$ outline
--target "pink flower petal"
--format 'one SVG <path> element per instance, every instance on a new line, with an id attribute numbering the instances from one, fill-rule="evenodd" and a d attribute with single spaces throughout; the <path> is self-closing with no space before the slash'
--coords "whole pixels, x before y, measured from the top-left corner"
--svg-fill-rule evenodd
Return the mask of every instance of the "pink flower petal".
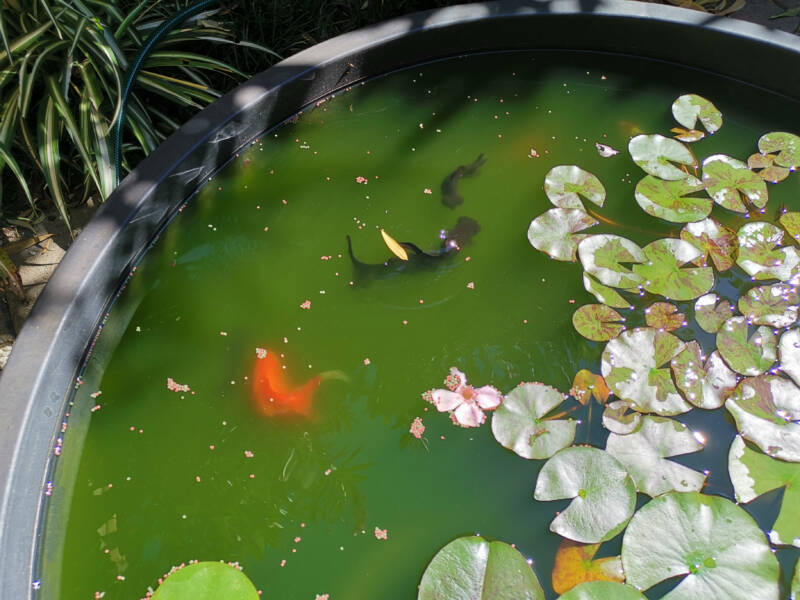
<path id="1" fill-rule="evenodd" d="M 453 410 L 464 402 L 463 397 L 458 393 L 442 389 L 437 389 L 432 391 L 432 397 L 433 403 L 439 412 L 445 412 Z"/>
<path id="2" fill-rule="evenodd" d="M 476 389 L 473 397 L 477 404 L 483 409 L 488 410 L 492 410 L 498 407 L 502 402 L 503 398 L 498 390 L 491 386 L 487 385 Z"/>
<path id="3" fill-rule="evenodd" d="M 481 409 L 476 404 L 468 403 L 462 403 L 453 413 L 456 421 L 463 427 L 479 427 L 485 420 L 485 415 Z"/>

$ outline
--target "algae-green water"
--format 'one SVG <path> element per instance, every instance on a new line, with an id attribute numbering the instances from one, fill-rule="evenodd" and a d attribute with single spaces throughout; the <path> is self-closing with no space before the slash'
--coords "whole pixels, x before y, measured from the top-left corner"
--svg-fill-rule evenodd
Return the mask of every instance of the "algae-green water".
<path id="1" fill-rule="evenodd" d="M 420 397 L 428 389 L 439 388 L 451 365 L 460 368 L 474 385 L 490 384 L 506 393 L 522 381 L 541 381 L 567 393 L 579 368 L 598 370 L 603 345 L 581 338 L 570 323 L 573 309 L 595 300 L 583 289 L 580 265 L 556 262 L 531 247 L 525 235 L 530 221 L 550 206 L 541 188 L 545 173 L 557 164 L 577 164 L 601 178 L 609 196 L 601 213 L 616 226 L 601 223 L 593 232 L 619 232 L 642 244 L 680 229 L 643 214 L 632 197 L 640 173 L 625 150 L 635 133 L 667 133 L 674 123 L 668 107 L 681 92 L 701 93 L 722 109 L 726 126 L 701 143 L 704 155 L 721 152 L 746 159 L 761 134 L 773 130 L 797 131 L 798 104 L 744 84 L 666 64 L 606 55 L 538 52 L 463 57 L 404 70 L 339 92 L 253 142 L 199 189 L 147 253 L 109 313 L 71 404 L 49 505 L 40 594 L 65 600 L 140 598 L 171 567 L 194 559 L 238 562 L 266 599 L 311 600 L 328 593 L 331 600 L 415 599 L 419 579 L 436 550 L 456 537 L 474 533 L 514 544 L 528 558 L 551 599 L 550 575 L 559 539 L 548 531 L 549 522 L 568 502 L 534 503 L 533 489 L 542 461 L 527 461 L 499 446 L 488 427 L 459 428 Z M 315 391 L 310 416 L 266 417 L 253 406 L 251 382 L 257 347 L 281 354 L 290 381 L 298 386 L 320 373 L 338 371 Z M 360 262 L 380 264 L 393 258 L 379 231 L 432 252 L 462 215 L 478 221 L 481 230 L 461 250 L 427 266 L 413 264 L 370 281 L 358 280 L 346 248 L 347 235 Z M 709 443 L 703 452 L 674 460 L 711 471 L 706 491 L 732 497 L 725 461 L 734 430 L 722 416 L 697 411 L 677 417 L 703 432 Z M 442 183 L 459 166 L 472 164 L 481 153 L 486 163 L 456 184 L 464 203 L 452 208 L 442 203 Z M 597 405 L 572 413 L 582 420 L 574 443 L 605 444 Z M 797 177 L 773 188 L 770 206 L 799 204 Z M 675 333 L 684 340 L 709 337 L 692 325 Z M 731 275 L 718 277 L 717 286 L 729 290 L 745 284 Z M 774 493 L 762 506 L 767 522 L 780 500 Z M 408 431 L 416 416 L 427 428 L 419 440 Z M 616 157 L 599 156 L 595 141 L 621 151 Z M 604 545 L 601 554 L 619 553 L 619 538 Z M 787 549 L 779 554 L 788 570 L 797 554 Z M 168 390 L 169 378 L 191 391 Z"/>

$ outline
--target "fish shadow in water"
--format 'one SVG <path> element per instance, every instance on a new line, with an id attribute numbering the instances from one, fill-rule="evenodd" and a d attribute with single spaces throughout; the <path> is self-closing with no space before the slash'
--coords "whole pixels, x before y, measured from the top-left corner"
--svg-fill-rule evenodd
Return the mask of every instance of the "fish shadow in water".
<path id="1" fill-rule="evenodd" d="M 465 199 L 459 194 L 458 185 L 461 178 L 474 176 L 477 171 L 487 160 L 481 153 L 471 165 L 462 165 L 458 167 L 444 179 L 441 185 L 442 197 L 442 203 L 446 206 L 453 208 L 463 203 Z"/>

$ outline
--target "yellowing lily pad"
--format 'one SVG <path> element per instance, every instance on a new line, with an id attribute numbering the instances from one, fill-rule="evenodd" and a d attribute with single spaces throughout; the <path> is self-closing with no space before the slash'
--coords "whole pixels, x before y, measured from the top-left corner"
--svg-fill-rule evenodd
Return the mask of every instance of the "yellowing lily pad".
<path id="1" fill-rule="evenodd" d="M 739 252 L 737 264 L 749 275 L 758 280 L 775 279 L 782 281 L 789 281 L 797 274 L 800 267 L 800 257 L 794 247 L 781 247 L 784 232 L 775 225 L 765 222 L 751 222 L 744 225 L 738 230 Z"/>
<path id="2" fill-rule="evenodd" d="M 616 396 L 631 403 L 634 409 L 646 413 L 651 412 L 666 416 L 684 413 L 692 409 L 691 405 L 685 401 L 676 388 L 671 378 L 670 361 L 684 349 L 685 344 L 672 334 L 649 328 L 637 328 L 622 333 L 616 338 L 608 342 L 602 354 L 601 371 L 609 387 Z"/>
<path id="3" fill-rule="evenodd" d="M 763 452 L 775 458 L 792 462 L 800 462 L 800 389 L 788 379 L 772 375 L 763 375 L 758 377 L 748 378 L 741 381 L 734 392 L 726 401 L 726 408 L 734 417 L 738 431 L 746 439 L 757 445 Z"/>
<path id="4" fill-rule="evenodd" d="M 685 178 L 688 174 L 686 170 L 679 168 L 676 164 L 694 167 L 697 163 L 695 157 L 689 149 L 678 141 L 656 134 L 651 135 L 637 135 L 630 140 L 628 148 L 632 158 L 637 165 L 649 174 L 667 180 L 680 180 Z"/>
<path id="5" fill-rule="evenodd" d="M 800 240 L 800 212 L 788 211 L 781 214 L 779 222 L 789 234 L 793 238 L 796 240 Z"/>
<path id="6" fill-rule="evenodd" d="M 572 321 L 575 328 L 582 336 L 594 341 L 606 341 L 615 338 L 625 328 L 622 323 L 626 320 L 615 310 L 603 304 L 589 304 L 579 307 L 573 314 Z"/>
<path id="7" fill-rule="evenodd" d="M 546 415 L 563 403 L 565 396 L 554 388 L 540 383 L 522 383 L 507 394 L 502 404 L 496 409 L 492 418 L 491 427 L 495 439 L 503 446 L 528 459 L 541 459 L 548 458 L 558 451 L 570 445 L 574 439 L 577 423 L 574 419 L 545 419 Z"/>
<path id="8" fill-rule="evenodd" d="M 762 531 L 746 511 L 723 497 L 703 495 L 697 492 L 669 492 L 650 501 L 634 515 L 624 535 L 621 555 L 627 583 L 645 591 L 664 580 L 684 575 L 676 587 L 663 596 L 661 600 L 692 600 L 718 598 L 739 598 L 751 600 L 776 600 L 779 596 L 779 569 L 777 560 Z"/>
<path id="9" fill-rule="evenodd" d="M 611 581 L 620 582 L 624 581 L 624 574 L 622 570 L 621 560 L 619 556 L 593 559 L 601 544 L 584 544 L 567 539 L 563 539 L 556 553 L 552 577 L 553 590 L 558 594 L 563 594 L 581 583 L 592 581 Z"/>
<path id="10" fill-rule="evenodd" d="M 748 503 L 767 492 L 785 487 L 779 514 L 768 535 L 773 545 L 792 545 L 800 547 L 800 464 L 777 460 L 748 447 L 741 436 L 737 436 L 732 443 L 729 453 L 729 473 L 734 487 L 737 503 Z"/>
<path id="11" fill-rule="evenodd" d="M 733 391 L 739 380 L 738 375 L 728 367 L 717 351 L 713 352 L 704 363 L 699 344 L 695 340 L 687 343 L 683 351 L 676 356 L 671 362 L 671 368 L 676 385 L 686 399 L 697 407 L 710 410 L 721 407 L 726 399 Z"/>
<path id="12" fill-rule="evenodd" d="M 765 325 L 777 328 L 789 327 L 797 320 L 800 307 L 800 298 L 795 287 L 782 283 L 777 283 L 772 285 L 753 288 L 749 290 L 746 295 L 740 297 L 738 304 L 739 311 L 751 322 L 756 325 Z"/>
<path id="13" fill-rule="evenodd" d="M 647 261 L 633 266 L 633 271 L 644 280 L 642 284 L 645 290 L 672 299 L 681 301 L 694 299 L 708 292 L 714 284 L 714 273 L 710 267 L 683 267 L 686 263 L 690 263 L 702 255 L 701 251 L 688 242 L 673 238 L 658 239 L 643 248 Z"/>
<path id="14" fill-rule="evenodd" d="M 695 222 L 707 217 L 713 208 L 713 201 L 704 195 L 700 198 L 690 195 L 704 189 L 705 185 L 700 179 L 690 176 L 675 180 L 664 180 L 648 174 L 638 182 L 635 189 L 635 198 L 640 207 L 650 215 L 672 222 L 679 223 Z"/>
<path id="15" fill-rule="evenodd" d="M 791 133 L 785 132 L 771 132 L 764 135 L 759 139 L 758 144 L 759 151 L 763 154 L 778 153 L 774 161 L 776 165 L 782 166 L 791 169 L 796 169 L 800 167 L 800 137 Z"/>
<path id="16" fill-rule="evenodd" d="M 615 308 L 630 308 L 630 303 L 616 291 L 612 288 L 604 285 L 591 275 L 584 271 L 583 278 L 584 288 L 596 298 L 599 302 Z"/>
<path id="17" fill-rule="evenodd" d="M 672 331 L 680 328 L 686 325 L 684 314 L 679 312 L 677 307 L 673 304 L 665 302 L 656 302 L 645 309 L 645 316 L 646 324 L 650 327 L 667 331 Z"/>
<path id="18" fill-rule="evenodd" d="M 738 252 L 738 241 L 737 234 L 732 230 L 723 226 L 710 217 L 701 221 L 687 224 L 681 231 L 680 237 L 702 251 L 702 262 L 695 261 L 695 264 L 706 266 L 706 257 L 710 256 L 717 270 L 723 272 L 731 268 L 735 263 Z"/>
<path id="19" fill-rule="evenodd" d="M 580 404 L 587 405 L 593 396 L 597 403 L 603 405 L 607 401 L 610 394 L 610 390 L 602 376 L 592 373 L 586 369 L 582 369 L 576 373 L 573 380 L 573 384 L 569 394 L 577 399 Z"/>
<path id="20" fill-rule="evenodd" d="M 677 122 L 687 129 L 694 129 L 698 120 L 699 120 L 708 133 L 712 134 L 721 128 L 723 121 L 721 113 L 712 102 L 701 96 L 694 94 L 684 94 L 677 98 L 672 105 L 672 113 Z"/>
<path id="21" fill-rule="evenodd" d="M 490 542 L 479 536 L 466 536 L 454 540 L 439 550 L 428 565 L 421 579 L 417 600 L 544 600 L 545 596 L 537 577 L 518 550 L 503 542 L 497 541 Z"/>
<path id="22" fill-rule="evenodd" d="M 593 447 L 570 447 L 558 452 L 545 463 L 539 473 L 534 494 L 535 500 L 548 501 L 572 498 L 570 505 L 556 516 L 550 525 L 550 531 L 572 540 L 585 543 L 595 543 L 605 541 L 614 537 L 623 529 L 635 510 L 636 496 L 634 484 L 624 467 L 608 453 Z"/>
<path id="23" fill-rule="evenodd" d="M 695 319 L 701 328 L 708 333 L 717 333 L 725 321 L 731 317 L 734 309 L 728 301 L 724 299 L 720 299 L 716 294 L 710 293 L 702 296 L 695 301 Z"/>
<path id="24" fill-rule="evenodd" d="M 769 327 L 761 326 L 748 338 L 749 326 L 746 316 L 730 317 L 723 325 L 717 333 L 717 348 L 720 354 L 727 364 L 736 372 L 748 376 L 754 376 L 766 372 L 774 363 L 776 359 L 777 340 L 775 335 Z"/>
<path id="25" fill-rule="evenodd" d="M 788 168 L 780 166 L 774 165 L 775 155 L 755 153 L 748 157 L 747 164 L 749 168 L 757 172 L 760 177 L 766 181 L 773 183 L 777 183 L 786 179 L 791 172 Z"/>
<path id="26" fill-rule="evenodd" d="M 227 600 L 259 600 L 260 596 L 251 581 L 241 570 L 223 562 L 197 562 L 172 571 L 163 581 L 152 596 L 152 600 L 218 600 L 223 598 Z"/>
<path id="27" fill-rule="evenodd" d="M 714 202 L 727 209 L 741 213 L 746 213 L 748 209 L 746 202 L 758 208 L 763 208 L 768 203 L 768 193 L 765 181 L 757 174 L 749 169 L 745 163 L 726 155 L 719 154 L 710 156 L 703 161 L 703 170 L 702 177 L 709 195 L 713 198 Z"/>
<path id="28" fill-rule="evenodd" d="M 575 165 L 560 165 L 550 170 L 545 177 L 544 186 L 545 193 L 555 207 L 570 209 L 583 209 L 582 197 L 599 206 L 603 206 L 606 195 L 606 191 L 599 179 L 594 175 Z"/>
<path id="29" fill-rule="evenodd" d="M 575 262 L 578 242 L 588 235 L 576 233 L 598 224 L 597 220 L 590 216 L 581 208 L 552 208 L 532 221 L 528 230 L 528 239 L 532 246 L 558 260 Z"/>
<path id="30" fill-rule="evenodd" d="M 669 130 L 674 134 L 673 137 L 682 142 L 694 142 L 702 140 L 706 135 L 701 131 L 696 129 L 687 129 L 679 127 L 676 127 Z"/>
<path id="31" fill-rule="evenodd" d="M 578 246 L 578 255 L 585 271 L 593 276 L 601 283 L 607 286 L 624 289 L 636 288 L 644 279 L 625 265 L 644 262 L 647 258 L 641 248 L 633 242 L 624 237 L 608 234 L 589 236 L 581 241 Z"/>
<path id="32" fill-rule="evenodd" d="M 622 400 L 615 400 L 607 404 L 602 416 L 602 420 L 604 427 L 613 433 L 621 435 L 626 435 L 635 431 L 641 426 L 643 416 L 641 412 L 633 411 L 630 402 Z"/>

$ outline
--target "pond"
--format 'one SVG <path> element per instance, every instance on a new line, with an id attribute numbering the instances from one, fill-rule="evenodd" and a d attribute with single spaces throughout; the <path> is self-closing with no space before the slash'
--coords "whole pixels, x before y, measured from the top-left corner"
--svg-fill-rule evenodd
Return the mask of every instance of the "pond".
<path id="1" fill-rule="evenodd" d="M 660 456 L 628 467 L 665 480 L 663 457 L 698 471 L 684 487 L 735 500 L 728 464 L 731 443 L 742 444 L 740 464 L 771 458 L 757 451 L 760 435 L 744 425 L 745 445 L 727 408 L 689 410 L 690 379 L 706 379 L 688 357 L 672 375 L 668 364 L 695 339 L 703 356 L 721 344 L 730 366 L 745 376 L 772 369 L 776 356 L 747 343 L 748 323 L 727 322 L 727 342 L 695 310 L 715 306 L 709 292 L 736 304 L 751 288 L 776 284 L 768 271 L 772 248 L 753 250 L 751 272 L 724 263 L 723 227 L 737 233 L 744 223 L 771 223 L 794 252 L 792 211 L 800 209 L 800 181 L 794 172 L 759 196 L 757 169 L 788 166 L 794 142 L 769 138 L 763 152 L 776 162 L 747 168 L 726 159 L 683 171 L 701 183 L 668 196 L 715 219 L 694 237 L 713 250 L 707 266 L 690 276 L 671 268 L 686 247 L 637 256 L 651 241 L 681 239 L 684 225 L 649 215 L 639 205 L 665 217 L 659 191 L 635 190 L 646 173 L 635 163 L 666 165 L 669 144 L 651 136 L 679 127 L 670 109 L 675 98 L 692 92 L 710 100 L 725 120 L 712 136 L 705 117 L 714 110 L 699 104 L 701 140 L 684 143 L 698 161 L 722 153 L 746 162 L 765 133 L 797 130 L 797 103 L 733 80 L 658 62 L 601 54 L 536 51 L 466 56 L 414 67 L 340 91 L 254 141 L 191 197 L 128 279 L 98 335 L 65 419 L 46 526 L 42 576 L 44 598 L 142 598 L 172 566 L 194 560 L 236 562 L 265 598 L 412 599 L 434 554 L 455 538 L 477 534 L 513 545 L 532 567 L 548 598 L 558 597 L 551 580 L 561 539 L 549 526 L 572 500 L 538 480 L 546 458 L 565 446 L 612 447 L 634 429 L 629 416 L 615 416 L 573 387 L 579 370 L 605 375 L 616 401 L 639 367 L 658 401 L 638 410 L 675 416 L 698 445 L 653 434 Z M 780 459 L 774 487 L 759 481 L 744 507 L 765 531 L 771 530 L 798 469 L 773 443 L 763 448 Z M 781 572 L 766 566 L 765 598 L 779 585 L 785 596 L 798 554 L 791 538 L 776 546 Z M 482 418 L 459 374 L 475 387 L 490 386 L 508 398 L 493 415 Z M 625 500 L 588 494 L 599 525 L 625 501 L 644 507 L 650 496 L 630 491 Z M 797 318 L 793 271 L 780 291 L 788 321 L 774 324 L 779 336 Z M 552 259 L 544 251 L 574 253 L 577 233 L 622 235 L 629 243 L 598 235 L 574 261 Z M 620 555 L 625 521 L 600 533 L 602 558 Z M 731 188 L 752 190 L 742 213 L 730 198 L 713 203 L 706 190 Z M 615 293 L 625 300 L 614 315 L 584 288 L 584 270 L 592 270 L 593 286 L 613 307 Z M 494 436 L 509 446 L 543 441 L 543 455 L 526 459 L 503 447 Z M 512 412 L 542 406 L 540 430 L 530 430 Z M 562 464 L 546 463 L 563 480 L 577 462 L 562 451 Z M 662 597 L 678 580 L 648 584 L 647 597 Z M 778 415 L 793 426 L 800 413 L 790 400 Z M 717 170 L 742 185 L 702 183 Z M 745 305 L 758 313 L 765 306 L 772 287 Z M 528 227 L 556 205 L 561 207 L 531 235 Z M 484 388 L 480 403 L 493 410 L 496 392 Z M 667 305 L 645 312 L 656 301 L 669 302 L 685 317 L 676 318 Z M 611 473 L 591 454 L 587 469 Z M 445 376 L 460 398 L 442 393 Z M 786 346 L 783 370 L 796 357 Z M 660 410 L 662 400 L 684 409 Z M 636 426 L 660 428 L 658 419 Z"/>

